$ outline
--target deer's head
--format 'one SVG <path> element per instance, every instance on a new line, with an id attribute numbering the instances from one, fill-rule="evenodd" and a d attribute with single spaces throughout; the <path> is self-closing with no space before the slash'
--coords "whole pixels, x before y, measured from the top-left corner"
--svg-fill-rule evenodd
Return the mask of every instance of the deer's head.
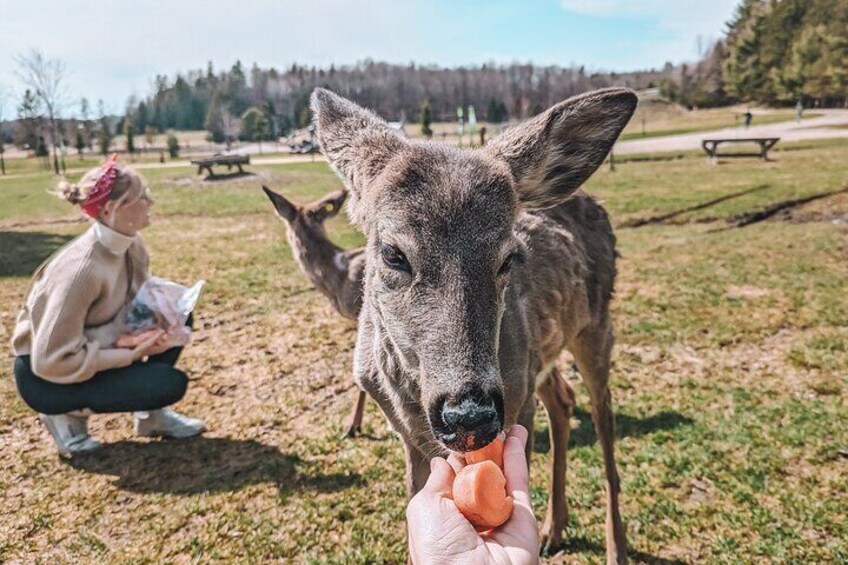
<path id="1" fill-rule="evenodd" d="M 513 229 L 519 211 L 549 208 L 565 201 L 600 165 L 636 107 L 636 96 L 627 89 L 607 89 L 572 98 L 507 131 L 483 150 L 460 150 L 439 143 L 407 141 L 374 114 L 326 90 L 317 89 L 311 99 L 321 148 L 350 191 L 349 216 L 367 237 L 367 268 L 365 297 L 384 337 L 401 366 L 404 378 L 412 379 L 435 437 L 451 450 L 468 451 L 487 445 L 504 426 L 503 387 L 499 359 L 501 321 L 509 304 L 505 296 L 516 278 L 528 276 L 522 265 L 529 251 Z"/>
<path id="2" fill-rule="evenodd" d="M 339 190 L 330 193 L 319 200 L 307 205 L 302 206 L 293 202 L 283 195 L 274 191 L 263 185 L 263 190 L 269 198 L 274 206 L 278 216 L 289 226 L 319 233 L 325 236 L 324 222 L 339 213 L 347 197 L 347 192 Z"/>

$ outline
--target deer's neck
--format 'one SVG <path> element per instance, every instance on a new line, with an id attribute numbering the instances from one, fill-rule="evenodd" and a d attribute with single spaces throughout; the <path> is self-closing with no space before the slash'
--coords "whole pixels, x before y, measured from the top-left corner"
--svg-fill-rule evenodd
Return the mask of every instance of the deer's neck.
<path id="1" fill-rule="evenodd" d="M 336 309 L 343 315 L 348 316 L 347 302 L 350 291 L 349 287 L 351 283 L 348 276 L 349 268 L 347 252 L 333 243 L 323 233 L 302 229 L 290 228 L 288 230 L 288 238 L 295 260 L 314 286 L 332 301 Z"/>

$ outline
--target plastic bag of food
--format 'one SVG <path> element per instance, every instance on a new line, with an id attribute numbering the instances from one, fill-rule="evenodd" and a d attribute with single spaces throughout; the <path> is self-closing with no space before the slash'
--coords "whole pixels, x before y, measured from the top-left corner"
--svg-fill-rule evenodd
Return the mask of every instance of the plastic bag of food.
<path id="1" fill-rule="evenodd" d="M 139 338 L 143 341 L 146 332 L 162 329 L 168 331 L 169 346 L 184 346 L 190 341 L 191 331 L 186 324 L 189 315 L 196 306 L 201 289 L 205 282 L 201 280 L 189 287 L 158 277 L 150 277 L 143 284 L 127 309 L 124 322 L 123 335 L 117 345 L 121 347 L 134 347 Z"/>

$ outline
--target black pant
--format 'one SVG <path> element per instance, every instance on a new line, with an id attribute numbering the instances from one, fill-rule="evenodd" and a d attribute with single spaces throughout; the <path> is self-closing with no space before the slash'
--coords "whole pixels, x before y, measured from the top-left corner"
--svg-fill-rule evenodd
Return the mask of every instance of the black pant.
<path id="1" fill-rule="evenodd" d="M 20 356 L 15 359 L 14 371 L 18 390 L 24 401 L 37 412 L 47 414 L 61 414 L 86 408 L 98 413 L 125 412 L 153 410 L 174 404 L 184 396 L 188 381 L 186 374 L 168 363 L 155 361 L 153 357 L 146 363 L 135 363 L 128 367 L 97 372 L 90 380 L 72 384 L 57 384 L 38 377 L 31 370 L 30 356 Z M 164 355 L 174 350 L 168 350 Z"/>
<path id="2" fill-rule="evenodd" d="M 158 355 L 151 356 L 147 363 L 136 362 L 127 367 L 98 372 L 90 379 L 84 382 L 72 384 L 58 384 L 45 380 L 32 372 L 30 356 L 20 356 L 15 359 L 14 370 L 18 391 L 27 405 L 39 413 L 54 415 L 87 408 L 97 413 L 144 411 L 162 408 L 175 403 L 183 397 L 186 391 L 188 379 L 185 373 L 174 367 L 182 351 L 182 347 L 174 347 Z M 192 327 L 192 316 L 186 324 Z"/>

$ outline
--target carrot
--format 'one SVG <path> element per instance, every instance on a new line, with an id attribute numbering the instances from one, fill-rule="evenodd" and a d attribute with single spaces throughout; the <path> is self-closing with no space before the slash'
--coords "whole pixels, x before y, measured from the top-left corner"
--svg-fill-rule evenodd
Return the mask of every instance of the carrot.
<path id="1" fill-rule="evenodd" d="M 465 453 L 464 457 L 467 464 L 475 464 L 487 460 L 495 462 L 499 468 L 503 469 L 504 461 L 503 462 L 504 440 L 499 434 L 492 442 L 480 449 L 472 452 Z"/>
<path id="2" fill-rule="evenodd" d="M 452 491 L 453 499 L 461 513 L 479 530 L 485 530 L 495 528 L 506 522 L 511 516 L 513 509 L 513 500 L 506 492 L 506 482 L 503 473 L 496 463 L 490 460 L 485 460 L 465 467 L 458 473 L 454 482 Z"/>

